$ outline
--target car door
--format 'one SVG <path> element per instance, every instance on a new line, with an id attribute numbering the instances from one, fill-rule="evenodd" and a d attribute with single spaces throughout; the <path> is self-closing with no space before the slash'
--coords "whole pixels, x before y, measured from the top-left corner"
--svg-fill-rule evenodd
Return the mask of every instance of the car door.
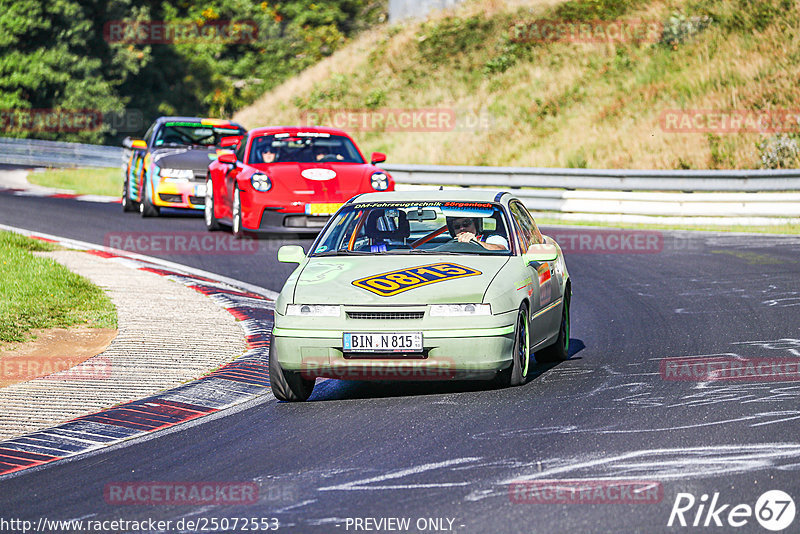
<path id="1" fill-rule="evenodd" d="M 560 287 L 557 281 L 554 262 L 531 262 L 527 265 L 531 279 L 533 292 L 530 298 L 532 303 L 531 318 L 532 323 L 530 328 L 532 345 L 535 345 L 556 333 L 560 323 L 560 307 L 555 305 L 560 297 Z M 510 202 L 509 207 L 520 244 L 520 253 L 524 254 L 531 245 L 544 243 L 544 240 L 532 217 L 522 203 L 515 199 Z"/>
<path id="2" fill-rule="evenodd" d="M 144 162 L 149 150 L 152 145 L 152 138 L 157 124 L 153 123 L 144 135 L 143 139 L 148 147 L 144 149 L 134 149 L 130 165 L 129 178 L 129 192 L 131 199 L 137 202 L 141 202 L 143 198 L 143 194 L 144 186 L 143 181 L 145 172 L 144 169 Z"/>
<path id="3" fill-rule="evenodd" d="M 234 189 L 238 175 L 242 172 L 248 138 L 246 137 L 239 142 L 235 151 L 237 161 L 235 165 L 231 165 L 225 170 L 224 179 L 222 182 L 222 195 L 223 201 L 217 210 L 221 218 L 232 218 L 232 213 L 233 197 Z"/>

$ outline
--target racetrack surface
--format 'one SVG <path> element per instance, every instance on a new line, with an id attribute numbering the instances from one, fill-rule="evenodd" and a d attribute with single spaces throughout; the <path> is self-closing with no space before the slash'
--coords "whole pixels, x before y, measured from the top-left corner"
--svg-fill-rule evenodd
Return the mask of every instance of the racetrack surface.
<path id="1" fill-rule="evenodd" d="M 800 502 L 800 381 L 755 380 L 706 382 L 666 380 L 659 371 L 663 359 L 717 354 L 729 358 L 800 358 L 800 238 L 661 232 L 656 249 L 623 254 L 594 249 L 565 253 L 573 283 L 571 359 L 557 365 L 537 366 L 529 384 L 503 391 L 481 383 L 378 383 L 326 381 L 318 384 L 310 403 L 279 404 L 270 395 L 246 409 L 94 454 L 0 480 L 0 507 L 3 517 L 87 520 L 276 517 L 285 532 L 355 532 L 347 518 L 410 518 L 412 527 L 419 518 L 451 518 L 453 532 L 661 532 L 703 529 L 666 527 L 677 493 L 719 495 L 717 506 L 730 505 L 719 517 L 725 526 L 730 508 L 741 503 L 753 506 L 765 490 L 783 490 Z M 109 232 L 205 232 L 201 217 L 181 216 L 147 219 L 121 212 L 119 206 L 59 199 L 0 196 L 0 223 L 101 244 Z M 103 498 L 107 484 L 154 481 L 256 482 L 260 489 L 255 505 L 119 505 Z M 659 502 L 620 503 L 582 502 L 570 504 L 515 502 L 508 485 L 515 480 L 597 479 L 657 482 L 663 491 Z M 292 267 L 275 262 L 276 244 L 296 240 L 268 241 L 257 253 L 192 255 L 147 253 L 279 291 Z M 739 532 L 767 532 L 751 516 Z M 685 516 L 691 524 L 698 509 L 696 504 Z M 797 531 L 800 517 L 786 531 Z"/>

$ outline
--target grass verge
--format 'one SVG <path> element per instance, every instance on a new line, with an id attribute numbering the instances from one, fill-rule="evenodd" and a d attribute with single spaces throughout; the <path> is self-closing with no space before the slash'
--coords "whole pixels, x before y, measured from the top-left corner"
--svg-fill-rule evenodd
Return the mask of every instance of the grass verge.
<path id="1" fill-rule="evenodd" d="M 66 327 L 82 325 L 100 328 L 117 328 L 116 309 L 106 294 L 98 287 L 51 259 L 34 256 L 31 251 L 49 251 L 57 248 L 50 244 L 9 232 L 0 231 L 0 329 L 0 343 L 19 342 L 28 340 L 32 329 Z"/>
<path id="2" fill-rule="evenodd" d="M 30 173 L 27 178 L 30 183 L 47 187 L 71 190 L 78 194 L 87 195 L 119 196 L 122 188 L 121 173 L 119 168 L 84 168 L 80 169 L 48 169 L 44 171 Z"/>

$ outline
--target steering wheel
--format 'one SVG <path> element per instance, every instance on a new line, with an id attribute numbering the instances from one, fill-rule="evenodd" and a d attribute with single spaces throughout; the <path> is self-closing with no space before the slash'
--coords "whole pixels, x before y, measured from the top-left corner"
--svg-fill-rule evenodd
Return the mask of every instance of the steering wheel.
<path id="1" fill-rule="evenodd" d="M 480 246 L 482 246 L 479 241 L 475 238 L 474 237 L 467 242 L 464 243 L 472 244 Z M 457 237 L 454 237 L 449 240 L 446 244 L 448 244 L 456 242 L 460 242 Z"/>
<path id="2" fill-rule="evenodd" d="M 470 251 L 474 251 L 476 246 L 483 249 L 482 245 L 475 239 L 473 239 L 468 242 L 459 242 L 457 238 L 453 238 L 432 250 L 436 250 L 456 252 Z"/>

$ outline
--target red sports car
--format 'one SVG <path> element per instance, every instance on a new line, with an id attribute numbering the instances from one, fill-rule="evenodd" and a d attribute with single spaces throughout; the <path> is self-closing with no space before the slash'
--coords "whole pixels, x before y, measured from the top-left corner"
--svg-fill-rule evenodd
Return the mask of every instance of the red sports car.
<path id="1" fill-rule="evenodd" d="M 318 232 L 343 203 L 359 193 L 394 190 L 394 182 L 390 175 L 374 165 L 386 160 L 385 154 L 373 152 L 368 164 L 351 138 L 342 130 L 320 127 L 265 127 L 252 130 L 241 140 L 234 151 L 221 154 L 208 168 L 205 209 L 205 220 L 208 230 L 218 230 L 221 223 L 231 226 L 236 237 L 240 237 L 246 233 Z"/>

